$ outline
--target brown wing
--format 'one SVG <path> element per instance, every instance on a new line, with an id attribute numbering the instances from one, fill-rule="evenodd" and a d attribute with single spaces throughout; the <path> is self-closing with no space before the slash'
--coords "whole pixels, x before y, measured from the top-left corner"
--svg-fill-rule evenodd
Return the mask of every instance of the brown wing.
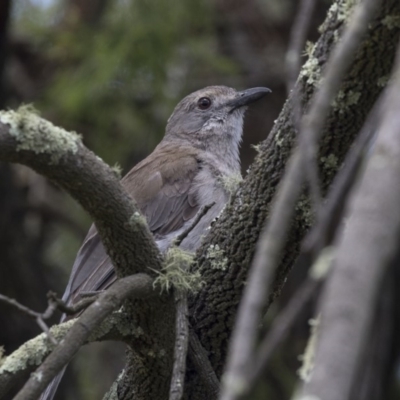
<path id="1" fill-rule="evenodd" d="M 178 230 L 197 213 L 199 206 L 195 194 L 192 189 L 193 180 L 200 168 L 200 163 L 196 156 L 196 151 L 191 148 L 178 147 L 169 145 L 159 146 L 153 153 L 134 168 L 124 177 L 121 183 L 136 201 L 140 209 L 146 218 L 150 229 L 158 240 L 168 234 Z M 74 263 L 70 279 L 63 300 L 69 302 L 75 302 L 81 292 L 95 291 L 104 289 L 111 285 L 116 279 L 112 264 L 102 244 L 96 228 L 92 225 Z"/>

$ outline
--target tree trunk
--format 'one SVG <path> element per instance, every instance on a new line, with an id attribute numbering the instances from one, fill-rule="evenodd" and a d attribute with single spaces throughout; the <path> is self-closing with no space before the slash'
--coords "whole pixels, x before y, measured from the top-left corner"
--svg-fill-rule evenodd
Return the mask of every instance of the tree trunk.
<path id="1" fill-rule="evenodd" d="M 191 323 L 201 342 L 209 354 L 209 358 L 219 377 L 222 373 L 227 351 L 228 342 L 248 270 L 259 234 L 267 217 L 271 201 L 295 141 L 295 133 L 291 119 L 291 109 L 292 99 L 288 99 L 269 137 L 259 145 L 259 154 L 247 177 L 219 220 L 214 226 L 197 255 L 197 265 L 206 283 L 204 289 L 190 299 L 190 313 Z M 346 153 L 360 129 L 368 113 L 381 91 L 391 70 L 400 28 L 391 23 L 391 16 L 400 14 L 400 4 L 393 0 L 382 1 L 380 12 L 370 26 L 366 37 L 342 85 L 327 122 L 321 144 L 319 160 L 322 182 L 325 189 L 330 184 Z M 325 22 L 321 27 L 322 33 L 301 73 L 299 82 L 303 92 L 302 103 L 306 106 L 319 80 L 321 69 L 326 63 L 332 47 L 339 36 L 349 14 L 350 1 L 337 1 L 331 9 Z M 308 198 L 304 195 L 300 202 L 280 268 L 277 272 L 271 300 L 278 296 L 292 264 L 296 257 L 301 239 L 312 222 Z M 188 371 L 186 398 L 193 400 L 204 398 L 201 384 L 193 371 Z"/>

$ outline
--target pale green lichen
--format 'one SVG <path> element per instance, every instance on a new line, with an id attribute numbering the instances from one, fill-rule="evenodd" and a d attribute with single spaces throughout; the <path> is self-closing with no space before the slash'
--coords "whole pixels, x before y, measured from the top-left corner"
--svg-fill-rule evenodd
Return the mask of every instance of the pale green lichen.
<path id="1" fill-rule="evenodd" d="M 279 132 L 274 136 L 274 140 L 276 144 L 278 147 L 282 147 L 286 142 L 282 134 L 281 135 L 281 131 L 277 131 Z"/>
<path id="2" fill-rule="evenodd" d="M 332 172 L 336 172 L 338 167 L 338 158 L 332 153 L 327 156 L 322 156 L 321 158 L 321 162 L 327 172 L 331 171 Z"/>
<path id="3" fill-rule="evenodd" d="M 400 28 L 400 15 L 388 15 L 383 18 L 382 20 L 382 24 L 391 30 L 394 29 Z"/>
<path id="4" fill-rule="evenodd" d="M 236 173 L 229 175 L 224 176 L 220 177 L 223 188 L 231 195 L 233 195 L 236 191 L 239 185 L 242 181 L 243 179 L 240 173 Z"/>
<path id="5" fill-rule="evenodd" d="M 119 383 L 123 378 L 125 373 L 125 369 L 123 369 L 120 373 L 117 378 L 113 383 L 108 392 L 104 395 L 103 400 L 118 400 L 118 387 Z"/>
<path id="6" fill-rule="evenodd" d="M 315 43 L 314 43 L 310 41 L 306 41 L 304 53 L 305 56 L 310 57 L 311 57 L 315 49 Z"/>
<path id="7" fill-rule="evenodd" d="M 36 372 L 32 373 L 32 376 L 39 382 L 41 382 L 43 378 L 43 372 L 39 371 L 40 372 Z"/>
<path id="8" fill-rule="evenodd" d="M 310 56 L 304 65 L 300 73 L 299 78 L 306 78 L 306 82 L 311 85 L 315 86 L 319 84 L 321 76 L 321 67 L 320 67 L 318 59 L 312 55 L 310 55 Z"/>
<path id="9" fill-rule="evenodd" d="M 30 150 L 37 154 L 45 153 L 50 155 L 52 163 L 56 164 L 62 156 L 69 152 L 73 154 L 77 152 L 79 144 L 81 143 L 81 137 L 74 132 L 69 132 L 61 128 L 55 126 L 38 115 L 32 106 L 22 106 L 16 111 L 0 111 L 0 121 L 10 126 L 9 133 L 18 141 L 17 151 L 26 150 Z"/>
<path id="10" fill-rule="evenodd" d="M 310 198 L 305 195 L 302 195 L 296 205 L 296 211 L 298 211 L 300 215 L 299 217 L 302 223 L 306 225 L 306 227 L 310 227 L 313 224 L 314 220 L 314 215 L 312 211 L 311 205 Z"/>
<path id="11" fill-rule="evenodd" d="M 211 244 L 207 249 L 206 258 L 210 259 L 212 268 L 215 269 L 224 271 L 227 269 L 228 265 L 228 259 L 225 255 L 224 251 L 220 248 L 218 244 L 214 245 Z"/>
<path id="12" fill-rule="evenodd" d="M 310 277 L 315 280 L 320 280 L 324 279 L 327 275 L 330 269 L 334 256 L 334 246 L 328 246 L 322 250 L 319 256 L 312 266 L 309 272 Z"/>
<path id="13" fill-rule="evenodd" d="M 335 3 L 333 3 L 337 5 L 337 20 L 340 21 L 346 21 L 349 19 L 353 12 L 354 8 L 360 1 L 361 0 L 345 0 L 343 1 L 339 1 Z"/>
<path id="14" fill-rule="evenodd" d="M 261 150 L 260 144 L 254 145 L 255 144 L 251 144 L 251 148 L 252 148 L 258 153 L 256 154 L 261 154 L 262 151 Z"/>
<path id="15" fill-rule="evenodd" d="M 345 92 L 341 90 L 340 90 L 337 95 L 335 99 L 332 103 L 333 107 L 340 112 L 344 112 L 346 110 L 350 107 L 357 104 L 361 96 L 361 92 L 350 90 Z"/>
<path id="16" fill-rule="evenodd" d="M 129 221 L 130 226 L 135 230 L 139 229 L 140 230 L 144 229 L 142 228 L 147 228 L 147 222 L 146 218 L 139 212 L 137 211 L 135 212 L 134 212 Z"/>
<path id="17" fill-rule="evenodd" d="M 115 163 L 115 164 L 111 169 L 115 175 L 118 179 L 121 179 L 122 173 L 122 168 L 120 164 L 119 163 Z"/>
<path id="18" fill-rule="evenodd" d="M 194 292 L 200 290 L 203 285 L 201 278 L 200 272 L 190 272 L 189 268 L 193 261 L 194 255 L 175 246 L 172 246 L 168 251 L 166 255 L 164 267 L 163 267 L 162 271 L 156 271 L 159 276 L 154 281 L 154 287 L 159 287 L 163 291 L 168 291 L 173 287 L 179 290 Z"/>
<path id="19" fill-rule="evenodd" d="M 380 87 L 386 87 L 387 84 L 390 78 L 390 77 L 391 76 L 388 75 L 380 77 L 377 81 L 377 86 Z"/>
<path id="20" fill-rule="evenodd" d="M 331 21 L 335 20 L 339 22 L 344 22 L 348 21 L 352 13 L 355 6 L 360 0 L 343 0 L 341 1 L 334 2 L 327 12 L 327 16 L 323 24 L 319 28 L 319 32 L 322 34 L 330 25 Z"/>
<path id="21" fill-rule="evenodd" d="M 116 329 L 122 337 L 133 337 L 137 338 L 143 335 L 144 333 L 143 329 L 139 326 L 139 327 L 134 324 L 126 318 L 126 314 L 123 307 L 121 307 L 120 310 L 114 312 L 110 315 L 97 327 L 93 331 L 89 337 L 87 342 L 92 342 L 97 340 L 109 334 L 111 330 Z"/>
<path id="22" fill-rule="evenodd" d="M 2 346 L 0 346 L 0 366 L 2 365 L 5 359 L 4 357 L 5 351 L 4 347 Z"/>
<path id="23" fill-rule="evenodd" d="M 42 333 L 41 335 L 25 343 L 10 355 L 4 359 L 2 364 L 0 367 L 0 374 L 7 372 L 13 373 L 25 369 L 30 365 L 39 365 L 54 347 L 54 346 L 49 340 L 46 334 Z M 52 327 L 50 331 L 57 342 L 63 339 L 63 338 L 75 321 L 71 320 L 62 324 Z"/>
<path id="24" fill-rule="evenodd" d="M 309 321 L 311 329 L 310 337 L 307 344 L 305 351 L 303 355 L 299 356 L 299 358 L 302 362 L 302 366 L 298 371 L 299 376 L 303 381 L 308 382 L 310 379 L 312 372 L 314 368 L 314 364 L 318 334 L 318 329 L 320 322 L 320 315 L 318 317 Z"/>

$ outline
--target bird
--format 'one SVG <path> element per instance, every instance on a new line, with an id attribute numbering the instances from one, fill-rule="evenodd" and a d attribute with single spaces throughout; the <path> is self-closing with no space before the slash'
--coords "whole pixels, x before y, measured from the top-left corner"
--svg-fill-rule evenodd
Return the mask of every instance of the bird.
<path id="1" fill-rule="evenodd" d="M 180 248 L 193 253 L 199 246 L 212 221 L 218 217 L 231 196 L 230 181 L 237 181 L 241 174 L 239 149 L 242 140 L 244 116 L 248 106 L 265 96 L 271 90 L 264 87 L 257 87 L 240 91 L 224 86 L 209 86 L 189 94 L 178 103 L 167 122 L 164 137 L 151 154 L 129 171 L 121 181 L 122 186 L 136 202 L 139 209 L 146 219 L 149 228 L 161 253 L 165 253 L 180 233 L 190 230 L 180 244 Z M 95 226 L 92 225 L 76 257 L 63 299 L 66 304 L 73 304 L 80 299 L 81 293 L 105 290 L 117 279 L 110 259 L 107 255 Z M 41 400 L 52 400 L 62 375 L 63 371 L 53 381 L 42 395 Z M 193 228 L 191 224 L 204 207 L 210 207 Z"/>

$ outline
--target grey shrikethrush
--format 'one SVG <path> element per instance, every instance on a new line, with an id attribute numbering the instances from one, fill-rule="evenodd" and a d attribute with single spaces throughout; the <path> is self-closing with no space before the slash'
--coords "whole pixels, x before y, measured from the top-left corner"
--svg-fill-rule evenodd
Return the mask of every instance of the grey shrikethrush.
<path id="1" fill-rule="evenodd" d="M 258 100 L 271 91 L 266 88 L 260 87 L 239 91 L 223 86 L 210 86 L 192 93 L 179 102 L 168 121 L 164 138 L 150 155 L 132 169 L 121 181 L 122 185 L 135 200 L 144 216 L 161 252 L 165 252 L 175 238 L 192 224 L 192 220 L 203 206 L 214 204 L 182 242 L 180 247 L 193 252 L 198 247 L 207 228 L 220 213 L 228 200 L 230 195 L 226 182 L 233 177 L 240 176 L 240 166 L 239 149 L 242 137 L 244 115 L 247 105 Z M 95 227 L 92 226 L 76 258 L 63 300 L 70 304 L 79 299 L 80 293 L 103 290 L 111 285 L 116 279 L 112 264 L 105 251 Z M 43 394 L 42 399 L 52 399 L 61 376 L 58 376 Z"/>

